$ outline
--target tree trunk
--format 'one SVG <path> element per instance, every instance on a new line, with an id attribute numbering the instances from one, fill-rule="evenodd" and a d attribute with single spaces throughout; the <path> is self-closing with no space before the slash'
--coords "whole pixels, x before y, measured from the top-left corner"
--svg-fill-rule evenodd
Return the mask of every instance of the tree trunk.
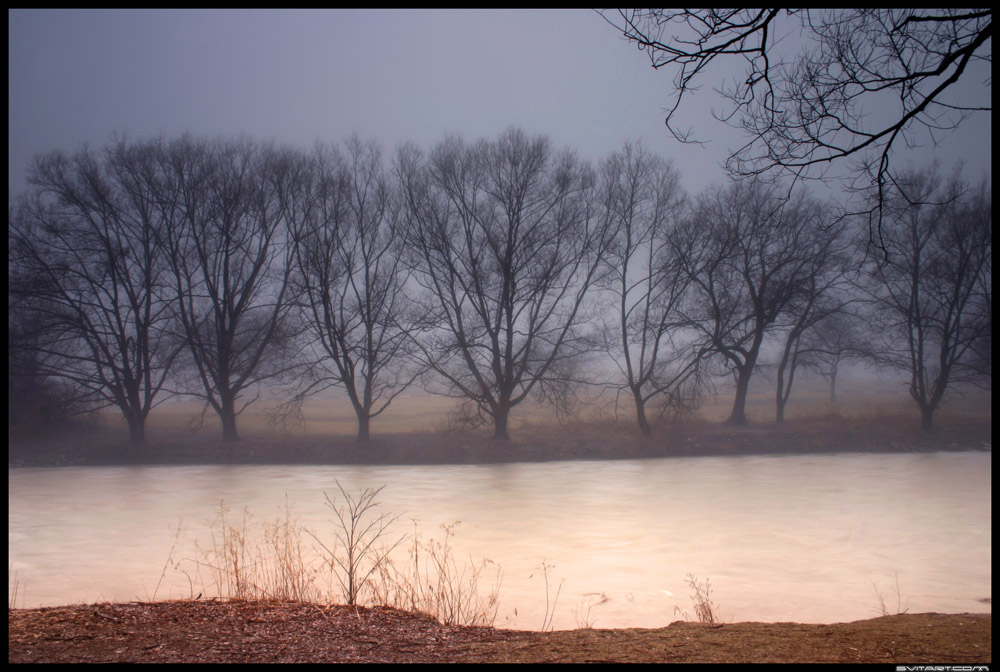
<path id="1" fill-rule="evenodd" d="M 934 428 L 933 416 L 934 412 L 933 406 L 927 405 L 921 405 L 921 426 L 924 431 L 932 431 Z"/>
<path id="2" fill-rule="evenodd" d="M 358 413 L 358 437 L 357 439 L 359 443 L 363 443 L 369 441 L 370 435 L 370 425 L 371 417 L 365 412 L 362 411 Z"/>
<path id="3" fill-rule="evenodd" d="M 126 417 L 129 428 L 129 442 L 133 449 L 137 449 L 145 443 L 145 434 L 144 427 L 145 419 L 135 414 L 128 414 Z"/>
<path id="4" fill-rule="evenodd" d="M 501 440 L 505 441 L 509 440 L 508 427 L 510 409 L 507 405 L 502 405 L 493 414 L 495 428 L 493 438 L 496 440 Z"/>
<path id="5" fill-rule="evenodd" d="M 748 369 L 741 369 L 738 374 L 734 404 L 731 415 L 727 421 L 728 424 L 739 425 L 743 425 L 747 424 L 747 419 L 745 409 L 748 387 L 750 376 L 748 371 L 752 370 L 752 366 Z"/>
<path id="6" fill-rule="evenodd" d="M 237 432 L 235 409 L 235 400 L 228 396 L 222 396 L 221 405 L 220 418 L 222 423 L 223 441 L 230 442 L 239 440 Z"/>
<path id="7" fill-rule="evenodd" d="M 777 400 L 776 409 L 776 423 L 781 425 L 784 421 L 784 415 L 785 409 L 787 402 L 787 398 L 783 400 L 780 396 Z"/>
<path id="8" fill-rule="evenodd" d="M 633 390 L 638 424 L 640 429 L 645 436 L 651 436 L 651 429 L 645 413 L 645 400 L 642 399 L 641 395 L 637 390 Z"/>

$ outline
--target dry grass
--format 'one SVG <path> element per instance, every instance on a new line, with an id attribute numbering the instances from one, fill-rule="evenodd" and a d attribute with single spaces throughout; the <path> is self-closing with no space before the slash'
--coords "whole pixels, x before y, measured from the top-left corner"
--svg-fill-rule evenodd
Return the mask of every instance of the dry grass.
<path id="1" fill-rule="evenodd" d="M 692 591 L 691 597 L 697 621 L 705 625 L 714 626 L 721 624 L 721 620 L 718 607 L 711 598 L 711 583 L 707 577 L 703 583 L 694 574 L 687 574 L 687 582 Z M 691 620 L 687 613 L 679 607 L 675 607 L 675 613 L 683 616 L 686 621 Z"/>
<path id="2" fill-rule="evenodd" d="M 877 582 L 873 582 L 873 587 L 878 601 L 879 607 L 877 613 L 881 616 L 898 615 L 905 614 L 909 611 L 908 607 L 903 607 L 902 593 L 900 587 L 898 573 L 896 573 L 894 578 L 895 582 L 894 588 L 896 605 L 895 612 L 890 612 L 886 604 L 886 596 L 879 588 Z"/>
<path id="3" fill-rule="evenodd" d="M 19 578 L 17 571 L 14 570 L 12 563 L 9 563 L 8 579 L 9 609 L 16 609 L 19 593 L 23 605 L 24 591 L 24 587 Z"/>
<path id="4" fill-rule="evenodd" d="M 503 570 L 490 560 L 458 562 L 451 547 L 455 525 L 443 526 L 444 539 L 423 542 L 415 524 L 413 534 L 396 537 L 392 530 L 397 517 L 379 511 L 376 498 L 383 488 L 366 489 L 352 495 L 338 483 L 340 498 L 326 496 L 327 504 L 334 512 L 333 531 L 328 537 L 303 528 L 287 501 L 278 518 L 258 524 L 246 506 L 237 517 L 221 502 L 217 519 L 210 526 L 210 542 L 204 547 L 197 543 L 200 558 L 173 563 L 173 550 L 164 567 L 184 572 L 191 584 L 191 597 L 214 596 L 228 599 L 375 606 L 388 606 L 426 614 L 447 625 L 493 626 L 496 618 Z M 409 560 L 400 563 L 393 559 L 393 551 L 409 540 Z M 492 586 L 483 585 L 492 576 Z M 185 569 L 193 563 L 193 574 Z"/>
<path id="5" fill-rule="evenodd" d="M 212 578 L 212 583 L 202 586 L 202 592 L 240 600 L 320 601 L 323 593 L 314 586 L 320 567 L 315 556 L 304 544 L 297 518 L 286 500 L 280 517 L 256 526 L 248 507 L 244 507 L 241 515 L 234 522 L 229 508 L 220 502 L 219 518 L 211 526 L 211 545 L 206 548 L 198 547 L 203 557 L 195 563 L 201 568 L 207 568 Z"/>
<path id="6" fill-rule="evenodd" d="M 499 603 L 499 592 L 502 582 L 502 569 L 490 560 L 484 558 L 477 563 L 471 558 L 459 564 L 454 556 L 451 545 L 457 523 L 440 526 L 444 534 L 442 541 L 431 539 L 427 543 L 422 542 L 415 523 L 407 562 L 398 564 L 388 561 L 381 566 L 377 584 L 374 590 L 376 603 L 430 616 L 446 625 L 492 626 L 496 620 Z M 483 594 L 479 584 L 492 574 L 492 584 Z"/>
<path id="7" fill-rule="evenodd" d="M 836 419 L 872 424 L 884 421 L 919 426 L 919 412 L 902 387 L 885 383 L 857 385 L 839 390 L 837 403 L 831 403 L 823 386 L 799 384 L 786 410 L 788 425 Z M 306 440 L 327 437 L 355 437 L 357 429 L 356 417 L 347 399 L 308 399 L 302 406 L 302 422 L 284 432 L 268 421 L 279 402 L 261 401 L 239 417 L 239 431 L 242 438 L 275 441 L 291 436 Z M 628 402 L 617 403 L 611 395 L 586 395 L 580 412 L 574 420 L 560 424 L 551 408 L 528 401 L 516 407 L 511 418 L 513 435 L 543 431 L 550 426 L 581 433 L 613 429 L 630 431 L 635 429 L 634 410 Z M 436 433 L 455 412 L 455 400 L 415 392 L 396 400 L 389 411 L 372 424 L 373 437 L 407 433 Z M 175 402 L 158 407 L 150 416 L 146 434 L 152 442 L 159 436 L 171 437 L 179 432 L 191 437 L 216 439 L 221 431 L 216 417 L 211 412 L 202 416 L 202 406 L 192 402 Z M 964 396 L 952 394 L 935 417 L 941 424 L 973 418 L 982 419 L 991 417 L 991 393 L 975 390 Z M 774 423 L 775 411 L 773 390 L 762 379 L 757 390 L 749 394 L 746 412 L 752 424 Z M 706 401 L 696 415 L 683 421 L 682 425 L 691 427 L 725 421 L 731 410 L 732 396 L 722 394 Z M 102 414 L 103 424 L 122 430 L 123 422 L 116 414 Z"/>
<path id="8" fill-rule="evenodd" d="M 543 621 L 540 631 L 545 632 L 552 631 L 553 627 L 552 622 L 559 596 L 561 592 L 564 580 L 560 580 L 554 595 L 550 597 L 550 587 L 549 570 L 554 569 L 554 565 L 549 564 L 543 559 L 540 569 L 541 569 L 545 587 L 545 603 L 546 603 Z"/>

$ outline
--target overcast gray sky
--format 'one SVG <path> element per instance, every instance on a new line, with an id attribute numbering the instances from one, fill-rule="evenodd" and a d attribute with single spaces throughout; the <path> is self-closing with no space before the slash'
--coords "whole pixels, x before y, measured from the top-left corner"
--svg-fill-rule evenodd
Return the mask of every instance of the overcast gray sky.
<path id="1" fill-rule="evenodd" d="M 678 145 L 665 130 L 663 108 L 670 102 L 671 74 L 652 70 L 647 59 L 592 10 L 9 10 L 9 188 L 12 194 L 24 188 L 24 172 L 33 155 L 57 149 L 75 150 L 84 142 L 100 147 L 118 130 L 138 138 L 162 133 L 171 138 L 185 131 L 207 136 L 242 134 L 309 147 L 316 139 L 341 140 L 353 132 L 379 140 L 389 154 L 400 141 L 413 140 L 426 149 L 453 131 L 471 140 L 495 136 L 511 123 L 575 148 L 582 157 L 596 161 L 618 148 L 625 139 L 641 139 L 648 148 L 675 161 L 689 190 L 697 191 L 724 178 L 720 163 L 740 136 L 710 119 L 708 102 L 695 100 L 685 113 L 700 135 L 714 138 L 708 147 Z M 947 166 L 960 156 L 967 160 L 967 176 L 977 178 L 990 166 L 990 116 L 984 113 L 966 125 L 935 151 Z"/>

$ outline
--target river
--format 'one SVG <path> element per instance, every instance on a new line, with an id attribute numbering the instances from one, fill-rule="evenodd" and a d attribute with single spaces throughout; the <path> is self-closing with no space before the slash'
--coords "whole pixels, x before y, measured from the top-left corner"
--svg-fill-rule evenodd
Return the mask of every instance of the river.
<path id="1" fill-rule="evenodd" d="M 9 470 L 9 598 L 16 578 L 18 607 L 189 596 L 200 589 L 188 583 L 200 551 L 210 544 L 210 523 L 218 517 L 220 500 L 238 514 L 245 505 L 258 520 L 277 518 L 285 502 L 320 539 L 332 540 L 332 511 L 324 505 L 324 492 L 336 496 L 335 478 L 350 492 L 383 486 L 378 511 L 399 515 L 399 535 L 417 526 L 423 539 L 442 539 L 441 525 L 458 522 L 451 542 L 458 562 L 488 558 L 503 568 L 497 626 L 539 630 L 546 619 L 546 582 L 553 628 L 659 627 L 694 613 L 688 575 L 711 582 L 711 598 L 724 621 L 846 622 L 894 612 L 989 612 L 991 592 L 991 452 L 960 452 L 919 454 L 723 457 L 442 466 L 187 466 L 91 467 Z M 169 557 L 181 563 L 159 580 Z"/>

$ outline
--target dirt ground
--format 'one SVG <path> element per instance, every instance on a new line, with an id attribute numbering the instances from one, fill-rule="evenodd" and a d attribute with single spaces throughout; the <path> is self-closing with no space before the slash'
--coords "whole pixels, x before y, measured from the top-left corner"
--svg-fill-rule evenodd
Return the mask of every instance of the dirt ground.
<path id="1" fill-rule="evenodd" d="M 738 663 L 759 662 L 849 662 L 910 664 L 991 663 L 991 614 L 901 614 L 850 623 L 823 625 L 787 623 L 737 623 L 714 626 L 678 621 L 665 628 L 534 632 L 443 625 L 428 617 L 387 608 L 357 608 L 296 603 L 176 601 L 172 602 L 82 605 L 67 607 L 9 610 L 9 663 L 187 662 L 245 663 L 252 662 L 704 662 Z"/>

